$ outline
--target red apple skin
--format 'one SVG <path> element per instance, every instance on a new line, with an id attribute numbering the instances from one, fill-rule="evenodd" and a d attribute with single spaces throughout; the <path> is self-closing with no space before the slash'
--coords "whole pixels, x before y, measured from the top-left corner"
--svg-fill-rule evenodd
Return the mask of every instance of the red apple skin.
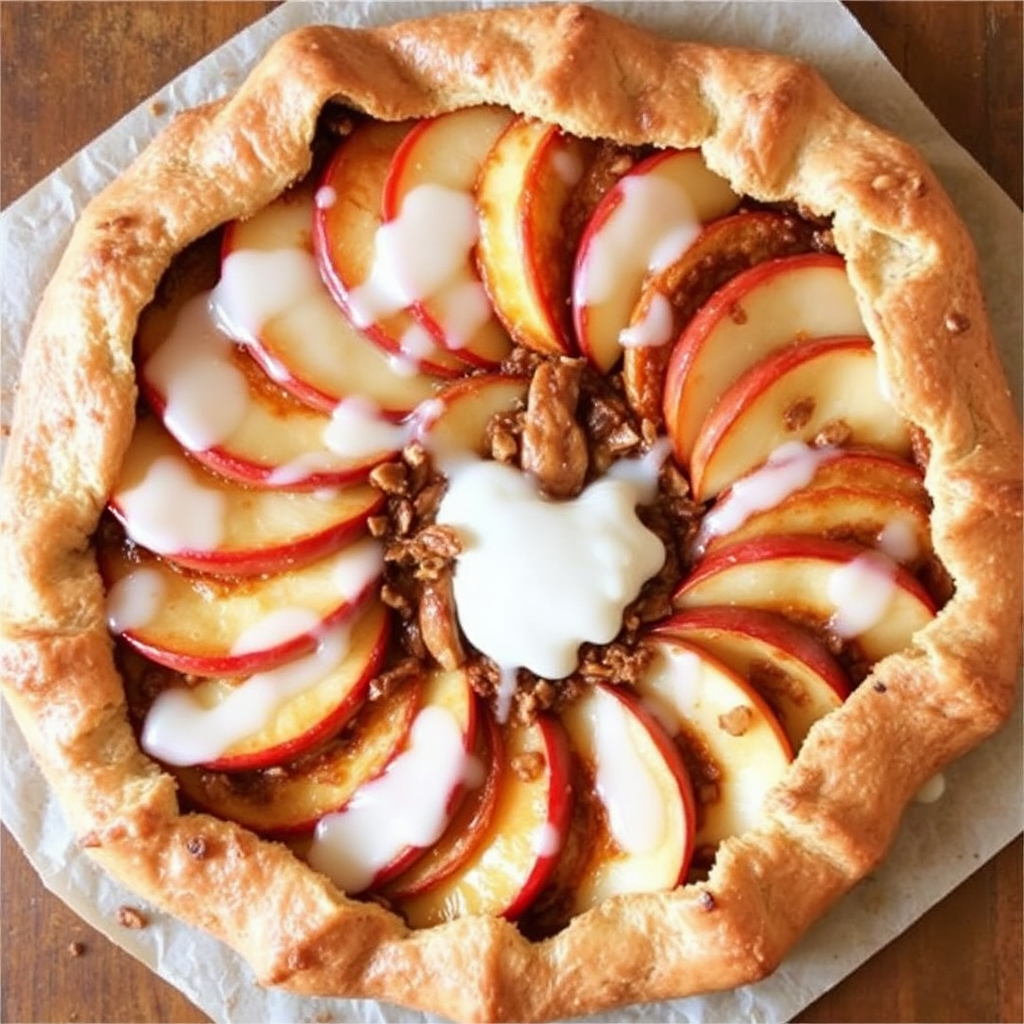
<path id="1" fill-rule="evenodd" d="M 376 591 L 379 582 L 379 578 L 369 581 L 363 589 L 349 600 L 339 597 L 339 602 L 324 616 L 313 630 L 265 649 L 242 654 L 194 654 L 166 649 L 147 640 L 136 631 L 128 630 L 120 635 L 123 641 L 153 662 L 183 673 L 201 676 L 243 676 L 274 668 L 292 659 L 312 652 L 317 646 L 319 632 L 357 614 Z M 122 550 L 124 541 L 119 529 L 108 520 L 97 533 L 97 555 L 98 567 L 106 589 L 110 589 L 119 577 L 117 563 L 126 561 Z M 207 577 L 201 581 L 205 587 L 219 587 L 226 591 L 244 587 L 258 587 L 264 577 L 253 577 L 229 580 Z M 138 548 L 133 561 L 141 566 L 147 561 L 159 565 L 160 559 Z"/>
<path id="2" fill-rule="evenodd" d="M 680 448 L 676 439 L 678 435 L 678 411 L 691 367 L 711 331 L 749 291 L 778 274 L 805 267 L 833 267 L 845 271 L 845 263 L 841 257 L 831 254 L 812 253 L 769 260 L 759 264 L 738 275 L 714 293 L 693 318 L 673 348 L 666 371 L 663 412 L 668 435 L 673 439 L 675 456 L 684 466 L 689 460 L 689 452 Z"/>
<path id="3" fill-rule="evenodd" d="M 813 558 L 840 564 L 869 550 L 860 545 L 817 537 L 771 537 L 767 538 L 756 538 L 725 547 L 715 554 L 704 559 L 676 590 L 677 594 L 696 585 L 704 579 L 732 565 L 770 560 L 793 558 Z M 899 581 L 924 603 L 933 604 L 923 588 L 910 574 L 898 571 Z"/>
<path id="4" fill-rule="evenodd" d="M 263 651 L 237 656 L 193 656 L 165 650 L 146 641 L 129 631 L 122 634 L 122 639 L 141 654 L 153 662 L 186 674 L 208 677 L 225 676 L 246 676 L 278 667 L 288 661 L 310 653 L 316 648 L 317 640 L 314 633 L 307 633 Z M 321 620 L 315 632 L 337 625 L 348 616 L 355 614 L 362 603 L 362 599 L 355 603 L 346 603 Z"/>
<path id="5" fill-rule="evenodd" d="M 488 455 L 486 431 L 487 423 L 495 412 L 504 411 L 493 407 L 487 395 L 505 391 L 507 397 L 514 397 L 521 391 L 520 401 L 524 407 L 529 384 L 527 379 L 504 374 L 485 374 L 478 374 L 448 383 L 435 396 L 437 414 L 422 422 L 417 432 L 419 438 L 429 448 L 440 443 L 442 450 L 448 448 L 444 441 L 445 424 L 451 416 L 466 418 L 458 430 L 460 450 L 471 451 L 481 456 Z M 514 402 L 506 406 L 509 411 L 516 407 Z"/>
<path id="6" fill-rule="evenodd" d="M 584 167 L 593 159 L 594 142 L 564 135 L 558 127 L 518 117 L 507 128 L 484 163 L 478 183 L 481 235 L 477 251 L 478 266 L 496 313 L 512 337 L 521 345 L 549 355 L 572 355 L 576 350 L 566 298 L 570 293 L 574 243 L 565 233 L 562 215 L 574 195 L 575 185 L 558 174 L 556 159 L 561 154 L 580 161 Z M 511 196 L 506 179 L 518 174 L 519 186 Z"/>
<path id="7" fill-rule="evenodd" d="M 164 557 L 169 562 L 188 570 L 213 575 L 241 578 L 253 577 L 276 573 L 306 565 L 336 552 L 365 531 L 367 518 L 379 511 L 384 501 L 384 495 L 368 510 L 366 517 L 337 525 L 333 528 L 284 547 L 268 549 L 264 551 L 248 550 L 230 552 L 182 551 Z M 123 512 L 111 502 L 110 511 L 124 524 Z"/>
<path id="8" fill-rule="evenodd" d="M 573 273 L 573 278 L 578 273 L 585 255 L 591 246 L 594 236 L 598 234 L 621 204 L 624 198 L 623 193 L 617 188 L 613 187 L 605 194 L 585 226 L 577 250 L 577 258 Z M 590 335 L 590 325 L 591 307 L 574 301 L 572 305 L 572 318 L 576 349 L 589 358 L 590 348 L 586 340 Z M 631 174 L 644 166 L 643 162 L 629 169 Z M 659 156 L 665 157 L 668 153 Z"/>
<path id="9" fill-rule="evenodd" d="M 320 750 L 312 748 L 291 763 L 288 773 L 266 775 L 260 771 L 227 774 L 226 783 L 236 780 L 242 785 L 236 792 L 206 785 L 208 769 L 171 768 L 186 798 L 194 805 L 227 820 L 233 820 L 265 836 L 300 839 L 312 833 L 318 820 L 326 814 L 340 810 L 359 786 L 379 774 L 406 742 L 416 715 L 422 706 L 423 686 L 421 679 L 412 679 L 379 700 L 364 704 L 356 716 L 353 729 L 354 741 L 328 739 Z M 382 743 L 381 748 L 361 770 L 366 773 L 347 780 L 340 788 L 329 780 L 344 779 L 358 753 L 351 748 L 355 741 L 364 751 L 371 738 Z M 255 784 L 251 788 L 244 783 L 250 780 Z"/>
<path id="10" fill-rule="evenodd" d="M 455 132 L 464 140 L 463 149 L 458 152 L 459 163 L 451 164 L 449 169 L 459 168 L 455 174 L 443 183 L 470 191 L 492 142 L 505 130 L 513 116 L 508 110 L 498 107 L 476 107 L 457 110 L 419 121 L 398 147 L 392 159 L 384 185 L 381 205 L 384 222 L 398 218 L 407 189 L 409 174 L 428 166 L 425 183 L 433 180 L 430 170 L 430 148 L 436 151 L 440 143 L 446 153 L 452 152 L 447 144 Z M 441 347 L 472 367 L 494 370 L 509 353 L 512 345 L 492 309 L 490 318 L 463 347 L 452 347 L 437 313 L 437 297 L 431 296 L 412 303 L 411 312 Z M 475 257 L 471 250 L 463 269 L 463 283 L 479 281 Z M 429 151 L 423 155 L 421 145 L 426 145 Z"/>
<path id="11" fill-rule="evenodd" d="M 567 263 L 563 272 L 553 272 L 544 266 L 545 252 L 550 263 L 555 264 L 552 240 L 546 237 L 552 235 L 541 212 L 541 197 L 546 189 L 543 179 L 560 140 L 559 130 L 553 126 L 545 134 L 544 140 L 530 166 L 524 188 L 526 199 L 521 216 L 523 248 L 534 257 L 527 261 L 527 271 L 531 289 L 547 315 L 553 337 L 562 354 L 573 355 L 576 350 L 569 317 L 563 307 L 564 297 L 570 292 L 571 268 Z M 589 155 L 585 148 L 582 153 L 584 161 Z M 576 140 L 584 146 L 583 140 Z"/>
<path id="12" fill-rule="evenodd" d="M 578 349 L 596 367 L 604 372 L 610 369 L 617 360 L 606 362 L 602 353 L 596 350 L 594 330 L 591 320 L 591 306 L 577 301 L 577 283 L 588 259 L 595 236 L 604 229 L 608 221 L 623 202 L 624 196 L 623 190 L 617 184 L 602 197 L 582 233 L 573 270 L 573 326 Z M 663 150 L 648 157 L 626 170 L 630 177 L 637 177 L 657 172 L 662 163 L 682 157 L 700 154 L 695 149 L 683 150 Z M 733 202 L 727 207 L 720 207 L 717 214 L 705 212 L 704 217 L 708 222 L 734 208 L 739 202 L 739 196 L 733 196 Z M 641 282 L 637 281 L 637 299 L 641 292 Z M 622 327 L 628 326 L 624 321 Z"/>
<path id="13" fill-rule="evenodd" d="M 558 850 L 546 855 L 531 845 L 525 852 L 520 849 L 524 833 L 520 814 L 526 809 L 528 825 L 552 825 L 562 842 L 572 807 L 569 748 L 561 722 L 543 713 L 528 725 L 505 724 L 501 730 L 504 763 L 493 818 L 458 869 L 434 887 L 399 903 L 399 909 L 416 928 L 452 919 L 452 907 L 465 904 L 467 893 L 461 889 L 465 872 L 471 904 L 478 908 L 483 903 L 492 915 L 514 919 L 529 906 L 558 862 Z M 509 759 L 519 749 L 542 751 L 545 764 L 543 772 L 528 782 L 514 778 Z M 515 850 L 510 852 L 505 838 L 511 836 Z M 514 860 L 502 859 L 512 852 Z"/>
<path id="14" fill-rule="evenodd" d="M 819 562 L 839 567 L 874 551 L 859 544 L 813 537 L 783 537 L 753 538 L 730 545 L 707 557 L 677 589 L 672 598 L 673 605 L 681 611 L 694 599 L 693 594 L 705 581 L 713 587 L 717 575 L 737 568 L 750 572 L 761 565 L 768 574 L 778 570 L 774 567 L 792 561 L 792 572 L 802 571 L 799 564 Z M 896 589 L 893 596 L 903 595 L 903 602 L 896 609 L 890 608 L 880 620 L 844 642 L 859 654 L 855 661 L 874 662 L 897 650 L 902 630 L 922 628 L 936 613 L 936 603 L 922 583 L 896 563 L 892 563 L 892 576 Z M 834 610 L 823 596 L 812 590 L 806 598 L 801 594 L 787 594 L 772 590 L 768 607 L 813 630 L 828 630 Z M 756 593 L 749 598 L 750 605 L 765 606 L 762 598 Z"/>
<path id="15" fill-rule="evenodd" d="M 663 419 L 663 399 L 666 370 L 673 343 L 707 300 L 737 274 L 767 260 L 808 252 L 813 246 L 813 230 L 796 217 L 773 211 L 745 211 L 708 222 L 694 242 L 676 262 L 645 281 L 643 292 L 632 316 L 630 326 L 643 321 L 655 295 L 668 299 L 672 310 L 672 329 L 669 344 L 625 348 L 623 362 L 623 380 L 627 399 L 636 414 L 660 425 Z"/>
<path id="16" fill-rule="evenodd" d="M 815 535 L 849 540 L 872 547 L 885 525 L 897 517 L 916 526 L 918 550 L 912 557 L 895 559 L 915 572 L 932 556 L 927 506 L 893 491 L 880 491 L 849 487 L 819 488 L 798 491 L 773 508 L 752 514 L 743 524 L 733 530 L 711 537 L 694 554 L 704 557 L 730 544 L 755 537 Z M 793 520 L 807 512 L 807 521 Z M 825 513 L 834 513 L 834 519 L 828 519 Z"/>
<path id="17" fill-rule="evenodd" d="M 296 376 L 292 370 L 265 350 L 263 339 L 259 339 L 259 343 L 247 345 L 247 350 L 254 361 L 269 378 L 279 383 L 281 387 L 303 404 L 314 410 L 331 415 L 346 395 L 327 393 L 311 381 Z M 223 232 L 221 250 L 221 262 L 234 251 L 236 244 L 235 236 L 240 228 L 237 220 L 226 225 Z M 385 419 L 398 422 L 410 414 L 412 408 L 380 408 L 379 415 Z M 308 251 L 313 252 L 311 217 Z M 283 379 L 278 376 L 283 371 L 287 372 Z M 368 338 L 366 344 L 373 343 Z"/>
<path id="18" fill-rule="evenodd" d="M 415 864 L 431 847 L 408 846 L 402 851 L 388 864 L 379 870 L 368 887 L 367 891 L 380 889 Z M 465 684 L 468 695 L 467 710 L 467 720 L 462 724 L 463 730 L 464 750 L 468 753 L 472 752 L 475 746 L 480 717 L 479 702 L 467 678 Z M 462 781 L 449 795 L 446 809 L 449 815 L 454 815 L 459 804 L 466 794 L 466 785 Z M 454 870 L 457 865 L 453 865 L 449 872 Z M 429 704 L 429 696 L 425 701 Z"/>
<path id="19" fill-rule="evenodd" d="M 912 462 L 880 449 L 852 445 L 837 452 L 836 457 L 821 464 L 807 489 L 823 489 L 837 487 L 862 487 L 874 490 L 891 490 L 915 502 L 927 511 L 931 510 L 931 500 L 926 491 L 923 474 L 920 468 Z"/>
<path id="20" fill-rule="evenodd" d="M 501 735 L 494 717 L 485 709 L 477 709 L 481 719 L 477 738 L 476 755 L 486 767 L 486 776 L 481 786 L 466 793 L 445 834 L 433 847 L 420 851 L 421 855 L 407 868 L 384 887 L 384 895 L 393 899 L 407 899 L 436 887 L 462 865 L 478 846 L 492 819 L 503 769 Z"/>
<path id="21" fill-rule="evenodd" d="M 822 380 L 825 363 L 847 359 L 847 375 L 854 373 L 850 358 L 857 367 L 873 368 L 875 364 L 873 344 L 868 337 L 854 336 L 801 340 L 780 349 L 752 367 L 722 393 L 700 428 L 690 453 L 689 473 L 694 499 L 701 503 L 726 488 L 707 484 L 710 476 L 721 475 L 721 449 L 730 445 L 736 447 L 735 432 L 743 429 L 744 414 L 767 392 L 793 372 L 806 373 L 807 367 L 813 365 L 817 379 Z M 866 412 L 850 413 L 851 440 L 863 444 L 873 444 L 903 457 L 911 453 L 909 431 L 893 410 L 888 421 L 881 416 L 891 409 L 877 390 L 873 396 L 862 391 L 858 395 L 862 410 L 874 406 L 879 425 L 875 437 L 865 437 L 864 432 L 872 429 Z M 771 422 L 770 427 L 779 430 L 779 439 L 811 441 L 821 424 L 818 410 L 806 427 L 785 428 L 781 417 Z M 729 484 L 756 468 L 756 458 L 750 453 L 751 466 L 741 465 L 734 470 Z M 764 423 L 765 437 L 772 437 L 768 423 Z M 828 402 L 823 402 L 821 408 L 829 408 Z"/>
<path id="22" fill-rule="evenodd" d="M 323 529 L 317 529 L 294 539 L 268 545 L 247 547 L 239 545 L 232 547 L 223 546 L 213 550 L 182 550 L 171 553 L 163 552 L 160 556 L 173 565 L 208 574 L 242 577 L 266 574 L 304 565 L 333 553 L 355 538 L 364 530 L 367 519 L 378 511 L 384 503 L 384 494 L 369 491 L 359 511 L 347 519 L 340 519 Z M 134 435 L 122 465 L 120 478 L 108 502 L 108 508 L 128 534 L 128 523 L 119 496 L 124 490 L 136 487 L 153 464 L 165 455 L 179 456 L 180 447 L 154 417 L 142 416 L 137 421 Z M 193 468 L 205 485 L 226 495 L 229 520 L 237 502 L 249 503 L 261 501 L 257 489 L 235 487 L 233 482 L 212 476 L 197 463 Z"/>
<path id="23" fill-rule="evenodd" d="M 273 482 L 273 476 L 282 467 L 258 463 L 239 455 L 222 445 L 215 445 L 204 450 L 188 453 L 199 463 L 212 471 L 237 482 L 255 487 L 282 487 Z M 267 379 L 261 367 L 249 353 L 237 348 L 234 362 L 249 382 L 251 390 L 265 398 L 280 411 L 281 429 L 287 429 L 287 415 L 289 410 L 303 416 L 320 415 Z M 394 452 L 383 452 L 378 455 L 356 460 L 333 469 L 317 471 L 287 485 L 288 490 L 313 490 L 332 487 L 364 480 L 375 466 L 393 457 Z M 146 379 L 143 374 L 139 374 L 139 388 L 151 409 L 163 421 L 167 400 Z M 330 420 L 324 418 L 324 427 Z"/>
<path id="24" fill-rule="evenodd" d="M 570 750 L 567 737 L 561 724 L 551 717 L 541 715 L 536 719 L 544 737 L 545 753 L 551 778 L 547 821 L 560 835 L 564 836 L 572 808 L 571 769 Z M 515 898 L 501 915 L 512 922 L 526 912 L 549 878 L 557 863 L 560 850 L 550 854 L 539 855 L 534 862 L 533 867 Z"/>
<path id="25" fill-rule="evenodd" d="M 684 849 L 676 884 L 685 879 L 692 858 L 696 831 L 696 803 L 690 777 L 677 746 L 654 716 L 633 693 L 622 687 L 599 683 L 598 685 L 626 707 L 643 725 L 652 738 L 659 752 L 667 764 L 678 787 L 683 808 L 686 827 L 686 844 Z"/>
<path id="26" fill-rule="evenodd" d="M 356 683 L 342 702 L 304 733 L 289 741 L 265 749 L 244 754 L 226 755 L 204 766 L 208 770 L 229 772 L 265 768 L 285 763 L 312 749 L 336 735 L 351 719 L 365 701 L 370 683 L 382 666 L 391 631 L 389 614 L 384 613 L 368 659 Z"/>
<path id="27" fill-rule="evenodd" d="M 370 122 L 355 130 L 340 146 L 328 165 L 319 184 L 335 188 L 343 174 L 349 175 L 347 164 L 358 164 L 360 173 L 354 178 L 366 187 L 372 184 L 366 199 L 369 208 L 380 209 L 387 172 L 394 154 L 411 127 L 408 122 L 393 124 Z M 348 293 L 354 282 L 348 280 L 336 261 L 334 237 L 342 203 L 338 202 L 332 207 L 317 209 L 313 224 L 313 246 L 325 284 L 342 311 L 355 323 Z M 458 376 L 465 372 L 467 364 L 438 345 L 430 354 L 417 359 L 420 369 L 434 376 L 445 378 Z M 389 318 L 385 323 L 377 322 L 358 329 L 388 353 L 400 354 L 399 338 L 388 327 L 395 318 Z M 403 328 L 419 322 L 410 316 L 400 314 Z M 347 183 L 337 190 L 340 198 L 348 194 Z"/>
<path id="28" fill-rule="evenodd" d="M 845 700 L 850 692 L 849 680 L 844 672 L 823 646 L 810 635 L 780 614 L 760 609 L 735 606 L 707 606 L 679 611 L 658 623 L 651 631 L 652 637 L 666 636 L 681 638 L 699 647 L 699 641 L 692 635 L 692 631 L 710 631 L 748 635 L 784 650 L 808 665 L 827 682 L 840 700 Z"/>

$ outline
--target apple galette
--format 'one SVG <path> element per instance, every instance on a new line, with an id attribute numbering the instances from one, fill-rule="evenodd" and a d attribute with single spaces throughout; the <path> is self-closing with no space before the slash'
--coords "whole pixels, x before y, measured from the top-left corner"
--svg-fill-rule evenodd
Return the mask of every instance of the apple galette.
<path id="1" fill-rule="evenodd" d="M 969 240 L 931 172 L 910 149 L 849 113 L 810 69 L 779 57 L 666 42 L 584 7 L 540 7 L 450 16 L 366 32 L 312 27 L 281 39 L 233 98 L 183 115 L 85 213 L 40 310 L 26 360 L 4 479 L 4 692 L 86 848 L 127 885 L 241 950 L 262 982 L 305 993 L 379 997 L 465 1019 L 539 1019 L 738 985 L 769 973 L 809 924 L 883 857 L 907 800 L 939 768 L 999 726 L 1014 699 L 1020 623 L 1020 430 L 993 350 Z"/>

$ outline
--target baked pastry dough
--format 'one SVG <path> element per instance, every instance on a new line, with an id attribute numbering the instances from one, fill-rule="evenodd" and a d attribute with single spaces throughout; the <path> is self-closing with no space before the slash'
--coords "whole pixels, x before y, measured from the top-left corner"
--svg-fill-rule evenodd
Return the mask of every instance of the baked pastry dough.
<path id="1" fill-rule="evenodd" d="M 233 98 L 181 115 L 126 173 L 88 206 L 42 303 L 27 351 L 3 479 L 3 679 L 7 700 L 85 847 L 119 879 L 181 918 L 207 929 L 243 953 L 262 982 L 304 993 L 379 997 L 465 1019 L 538 1019 L 739 985 L 767 974 L 814 919 L 883 858 L 905 804 L 925 779 L 999 726 L 1013 702 L 1019 665 L 1021 433 L 994 353 L 970 241 L 935 178 L 913 151 L 846 111 L 811 69 L 774 56 L 669 43 L 585 7 L 541 7 L 451 16 L 370 31 L 306 28 L 280 40 Z M 129 725 L 105 620 L 103 591 L 90 543 L 132 433 L 136 393 L 131 347 L 137 320 L 175 254 L 222 223 L 251 215 L 309 170 L 311 141 L 325 105 L 340 104 L 391 121 L 483 103 L 498 103 L 587 137 L 703 150 L 707 163 L 742 193 L 764 201 L 794 201 L 812 214 L 831 217 L 836 246 L 845 257 L 893 404 L 927 439 L 934 546 L 955 583 L 955 596 L 908 650 L 884 660 L 844 706 L 816 727 L 755 831 L 723 844 L 708 882 L 663 894 L 614 898 L 548 940 L 530 944 L 506 921 L 472 917 L 415 933 L 377 905 L 349 900 L 288 852 L 229 822 L 179 812 L 173 780 L 141 752 Z"/>

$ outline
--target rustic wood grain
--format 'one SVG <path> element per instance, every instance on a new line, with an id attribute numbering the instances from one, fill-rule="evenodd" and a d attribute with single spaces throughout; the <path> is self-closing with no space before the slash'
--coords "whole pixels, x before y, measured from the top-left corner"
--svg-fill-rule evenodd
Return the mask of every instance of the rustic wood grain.
<path id="1" fill-rule="evenodd" d="M 2 154 L 0 205 L 7 205 L 121 116 L 214 47 L 277 5 L 272 2 L 8 2 L 0 3 L 0 150 Z M 1022 1021 L 1021 915 L 1022 843 L 1018 839 L 894 942 L 797 1018 L 801 1022 L 879 1021 Z M 1020 205 L 1021 201 L 1021 3 L 855 2 L 849 7 L 944 125 Z M 202 1022 L 208 1019 L 177 992 L 84 923 L 45 890 L 7 831 L 2 835 L 0 902 L 0 1021 Z"/>

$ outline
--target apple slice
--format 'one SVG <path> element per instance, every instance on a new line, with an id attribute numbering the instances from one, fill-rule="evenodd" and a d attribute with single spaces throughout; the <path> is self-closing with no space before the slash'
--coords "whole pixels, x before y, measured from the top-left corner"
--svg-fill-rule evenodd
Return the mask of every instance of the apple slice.
<path id="1" fill-rule="evenodd" d="M 135 340 L 141 390 L 175 439 L 202 464 L 226 477 L 258 487 L 299 487 L 305 489 L 330 487 L 365 477 L 376 464 L 393 456 L 402 441 L 378 430 L 355 447 L 346 433 L 338 430 L 337 418 L 306 406 L 269 379 L 247 350 L 221 331 L 209 291 L 202 290 L 201 279 L 186 278 L 161 301 L 153 303 L 142 314 Z"/>
<path id="2" fill-rule="evenodd" d="M 525 407 L 530 380 L 506 375 L 477 375 L 446 385 L 428 406 L 424 406 L 419 422 L 419 436 L 426 447 L 440 459 L 470 453 L 482 456 L 488 454 L 487 427 L 492 418 L 499 413 Z"/>
<path id="3" fill-rule="evenodd" d="M 314 649 L 323 630 L 349 616 L 377 583 L 383 567 L 381 544 L 369 538 L 356 539 L 334 554 L 279 575 L 238 579 L 221 579 L 172 569 L 166 562 L 138 547 L 129 551 L 111 522 L 99 530 L 97 550 L 101 573 L 107 586 L 107 611 L 110 630 L 158 664 L 198 675 L 240 675 L 265 670 Z"/>
<path id="4" fill-rule="evenodd" d="M 383 603 L 375 601 L 347 621 L 321 631 L 315 651 L 273 669 L 241 679 L 205 678 L 190 686 L 178 684 L 163 688 L 147 711 L 140 744 L 150 755 L 168 764 L 188 766 L 203 764 L 209 769 L 227 771 L 263 768 L 290 760 L 336 734 L 364 703 L 369 684 L 383 661 L 389 630 L 389 615 Z"/>
<path id="5" fill-rule="evenodd" d="M 931 505 L 920 471 L 906 461 L 876 449 L 844 449 L 832 446 L 809 446 L 801 441 L 788 441 L 773 449 L 764 463 L 735 481 L 705 514 L 690 548 L 695 559 L 716 543 L 738 538 L 748 522 L 759 532 L 827 533 L 836 528 L 868 545 L 883 541 L 892 550 L 898 540 L 906 550 L 914 546 L 913 524 L 917 524 L 927 535 Z M 858 514 L 855 500 L 846 511 L 832 505 L 816 510 L 817 498 L 834 491 L 852 495 L 867 493 L 894 503 L 892 523 L 878 517 L 878 510 L 871 504 Z M 787 528 L 784 508 L 794 510 L 792 529 Z M 930 538 L 919 537 L 922 552 L 930 551 Z"/>
<path id="6" fill-rule="evenodd" d="M 287 192 L 246 221 L 235 221 L 226 228 L 222 246 L 221 279 L 213 293 L 218 315 L 233 336 L 248 345 L 253 356 L 269 376 L 306 405 L 330 413 L 346 398 L 356 394 L 376 405 L 384 414 L 395 417 L 407 414 L 432 394 L 439 381 L 394 360 L 352 326 L 324 286 L 313 252 L 312 231 L 315 208 L 313 186 L 306 183 Z"/>
<path id="7" fill-rule="evenodd" d="M 864 329 L 855 294 L 847 278 L 843 259 L 833 255 L 809 254 L 770 260 L 743 272 L 717 291 L 697 313 L 673 348 L 665 378 L 664 417 L 677 461 L 687 467 L 698 431 L 712 407 L 731 384 L 764 357 L 796 340 L 825 337 L 863 335 Z"/>
<path id="8" fill-rule="evenodd" d="M 796 621 L 828 632 L 855 647 L 869 664 L 909 646 L 915 634 L 934 618 L 935 606 L 920 582 L 884 554 L 848 542 L 809 537 L 767 537 L 729 545 L 704 559 L 672 596 L 676 610 L 713 605 L 735 605 L 781 612 Z"/>
<path id="9" fill-rule="evenodd" d="M 656 720 L 624 688 L 595 684 L 560 713 L 573 751 L 579 757 L 602 806 L 601 822 L 589 839 L 585 860 L 574 873 L 571 914 L 581 913 L 612 895 L 673 889 L 687 871 L 694 843 L 695 825 L 694 799 L 689 777 L 677 750 Z"/>
<path id="10" fill-rule="evenodd" d="M 344 807 L 321 818 L 306 856 L 311 866 L 327 875 L 347 893 L 358 893 L 384 884 L 442 837 L 467 786 L 482 783 L 485 771 L 473 755 L 477 725 L 477 701 L 467 673 L 461 669 L 453 671 L 436 670 L 427 675 L 423 704 L 412 723 L 406 743 L 380 775 L 364 782 Z"/>
<path id="11" fill-rule="evenodd" d="M 249 576 L 295 568 L 335 552 L 362 532 L 367 520 L 383 503 L 383 494 L 367 484 L 352 484 L 322 493 L 248 489 L 207 471 L 186 456 L 154 416 L 139 417 L 108 505 L 132 541 L 182 567 L 215 574 Z"/>
<path id="12" fill-rule="evenodd" d="M 702 502 L 715 495 L 765 461 L 783 442 L 795 440 L 811 441 L 835 427 L 841 430 L 844 442 L 880 448 L 905 457 L 911 453 L 910 427 L 883 396 L 879 383 L 877 361 L 871 341 L 864 336 L 801 341 L 770 354 L 747 371 L 724 392 L 708 414 L 695 437 L 690 459 L 690 482 L 695 500 Z"/>
<path id="13" fill-rule="evenodd" d="M 601 200 L 587 224 L 577 252 L 572 284 L 574 327 L 579 348 L 602 373 L 611 369 L 622 354 L 620 334 L 627 327 L 648 273 L 657 273 L 676 260 L 699 234 L 702 223 L 724 215 L 736 207 L 740 200 L 725 180 L 708 169 L 699 150 L 660 152 L 632 167 Z"/>
<path id="14" fill-rule="evenodd" d="M 469 788 L 441 838 L 420 856 L 405 870 L 383 888 L 382 893 L 389 900 L 407 899 L 427 891 L 446 879 L 466 861 L 483 838 L 494 814 L 504 765 L 500 734 L 496 720 L 484 707 L 478 710 L 480 719 L 474 756 L 482 767 L 484 778 L 480 784 Z"/>
<path id="15" fill-rule="evenodd" d="M 854 488 L 859 487 L 875 491 L 890 491 L 930 510 L 931 500 L 925 488 L 923 472 L 912 462 L 882 450 L 852 446 L 832 449 L 828 458 L 821 460 L 812 478 L 805 486 L 809 489 Z"/>
<path id="16" fill-rule="evenodd" d="M 452 874 L 425 892 L 396 902 L 396 906 L 412 927 L 426 927 L 471 914 L 486 914 L 514 919 L 523 913 L 547 880 L 557 861 L 571 807 L 569 751 L 564 733 L 558 721 L 541 715 L 529 725 L 507 724 L 502 729 L 503 760 L 499 790 L 491 822 L 474 850 Z"/>
<path id="17" fill-rule="evenodd" d="M 418 371 L 441 377 L 459 376 L 468 364 L 445 349 L 407 308 L 410 302 L 390 295 L 382 302 L 376 282 L 370 281 L 376 261 L 377 240 L 382 222 L 382 197 L 392 158 L 412 126 L 409 122 L 393 123 L 369 121 L 357 127 L 340 145 L 319 184 L 313 227 L 313 247 L 326 285 L 351 322 L 413 373 Z"/>
<path id="18" fill-rule="evenodd" d="M 738 606 L 709 606 L 680 611 L 659 623 L 652 632 L 653 638 L 670 637 L 702 649 L 751 684 L 765 700 L 780 722 L 794 751 L 798 751 L 813 723 L 839 706 L 850 693 L 850 682 L 845 673 L 819 640 L 777 613 Z"/>
<path id="19" fill-rule="evenodd" d="M 512 349 L 507 333 L 495 315 L 475 267 L 474 252 L 480 231 L 474 193 L 477 177 L 490 149 L 512 119 L 512 112 L 502 107 L 480 106 L 457 110 L 420 121 L 395 152 L 384 187 L 382 205 L 385 230 L 397 238 L 398 265 L 391 268 L 414 299 L 410 306 L 418 319 L 444 347 L 473 365 L 493 369 Z"/>
<path id="20" fill-rule="evenodd" d="M 627 327 L 620 337 L 624 347 L 623 380 L 628 401 L 638 416 L 661 424 L 665 375 L 674 340 L 713 293 L 742 271 L 769 259 L 809 252 L 814 242 L 813 229 L 794 216 L 771 211 L 744 211 L 707 224 L 692 245 L 681 256 L 658 273 L 648 276 Z"/>
<path id="21" fill-rule="evenodd" d="M 264 835 L 284 836 L 311 833 L 320 818 L 345 806 L 362 785 L 381 774 L 406 741 L 413 721 L 422 704 L 423 682 L 416 676 L 376 700 L 367 700 L 342 732 L 319 747 L 290 762 L 284 771 L 216 772 L 192 768 L 171 768 L 183 795 L 190 803 L 223 819 L 235 821 Z"/>
<path id="22" fill-rule="evenodd" d="M 711 554 L 726 545 L 758 537 L 815 535 L 835 539 L 854 541 L 867 547 L 878 547 L 897 561 L 916 572 L 932 554 L 930 519 L 927 508 L 920 502 L 891 491 L 870 490 L 862 487 L 816 487 L 798 491 L 773 507 L 749 515 L 739 526 L 722 533 L 698 534 L 701 555 Z M 702 523 L 702 530 L 709 520 L 707 515 Z"/>
<path id="23" fill-rule="evenodd" d="M 570 292 L 574 248 L 566 242 L 564 220 L 573 193 L 596 144 L 565 134 L 557 126 L 519 116 L 503 132 L 484 161 L 477 183 L 477 203 L 480 219 L 478 265 L 496 313 L 517 343 L 548 355 L 574 354 L 575 349 L 569 313 L 563 297 Z"/>
<path id="24" fill-rule="evenodd" d="M 651 638 L 654 660 L 637 685 L 637 692 L 683 749 L 691 767 L 698 804 L 695 847 L 702 852 L 731 836 L 743 834 L 757 824 L 768 792 L 780 781 L 793 757 L 789 741 L 768 706 L 746 681 L 699 648 L 670 637 Z"/>

